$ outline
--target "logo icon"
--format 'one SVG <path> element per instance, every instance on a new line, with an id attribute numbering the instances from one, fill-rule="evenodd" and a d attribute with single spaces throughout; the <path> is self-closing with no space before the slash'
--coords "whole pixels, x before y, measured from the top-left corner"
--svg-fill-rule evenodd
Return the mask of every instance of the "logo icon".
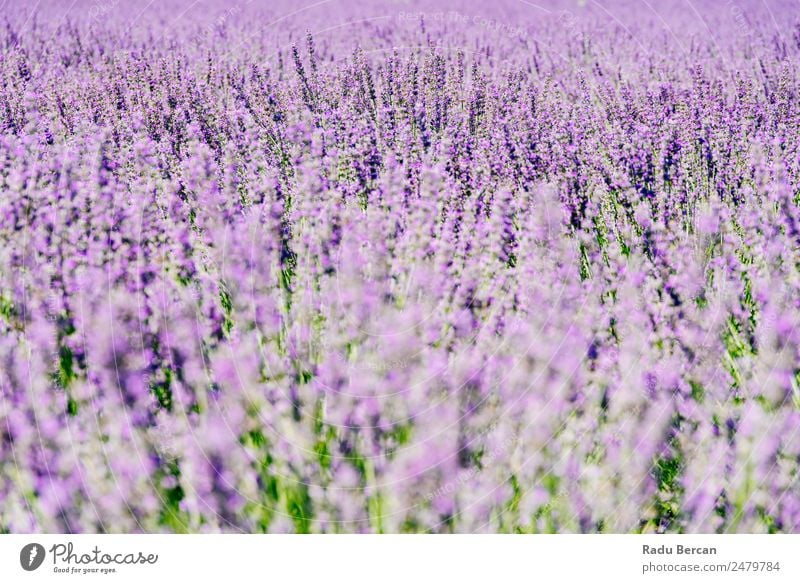
<path id="1" fill-rule="evenodd" d="M 20 563 L 23 569 L 27 571 L 33 571 L 41 566 L 45 558 L 46 553 L 44 547 L 37 543 L 30 543 L 23 547 L 20 553 Z"/>

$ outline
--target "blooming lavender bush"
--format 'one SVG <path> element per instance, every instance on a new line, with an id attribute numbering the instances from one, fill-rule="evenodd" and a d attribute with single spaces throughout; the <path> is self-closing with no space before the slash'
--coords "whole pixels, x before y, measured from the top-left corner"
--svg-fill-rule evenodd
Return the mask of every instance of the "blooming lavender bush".
<path id="1" fill-rule="evenodd" d="M 300 4 L 286 1 L 120 3 L 110 0 L 26 3 L 9 0 L 1 5 L 0 120 L 0 532 L 800 532 L 800 113 L 796 3 L 668 2 L 557 3 L 364 1 Z"/>

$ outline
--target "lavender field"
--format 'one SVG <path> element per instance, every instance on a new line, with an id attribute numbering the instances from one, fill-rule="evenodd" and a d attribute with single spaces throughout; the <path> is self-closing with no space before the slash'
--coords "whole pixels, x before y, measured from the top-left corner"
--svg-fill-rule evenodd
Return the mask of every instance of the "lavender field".
<path id="1" fill-rule="evenodd" d="M 800 8 L 795 0 L 420 1 L 408 0 L 0 1 L 0 532 L 539 533 L 800 533 Z"/>

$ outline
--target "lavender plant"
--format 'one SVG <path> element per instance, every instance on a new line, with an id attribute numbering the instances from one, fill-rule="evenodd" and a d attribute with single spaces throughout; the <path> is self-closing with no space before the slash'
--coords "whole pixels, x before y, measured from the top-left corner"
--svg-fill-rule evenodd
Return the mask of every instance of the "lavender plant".
<path id="1" fill-rule="evenodd" d="M 798 94 L 800 27 L 794 3 L 771 1 L 758 8 L 704 0 L 689 10 L 677 2 L 552 3 L 539 7 L 511 0 L 482 5 L 464 0 L 322 3 L 300 9 L 292 2 L 160 2 L 152 5 L 80 0 L 68 10 L 58 2 L 0 4 L 0 532 L 513 532 L 800 532 L 800 100 Z"/>

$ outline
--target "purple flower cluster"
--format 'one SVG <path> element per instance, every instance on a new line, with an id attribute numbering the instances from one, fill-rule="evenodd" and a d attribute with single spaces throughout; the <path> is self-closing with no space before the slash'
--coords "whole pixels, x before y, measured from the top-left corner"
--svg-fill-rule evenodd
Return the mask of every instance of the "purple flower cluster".
<path id="1" fill-rule="evenodd" d="M 790 2 L 765 2 L 758 11 L 732 1 L 674 2 L 551 3 L 388 0 L 318 3 L 271 1 L 124 3 L 80 0 L 69 11 L 57 1 L 1 3 L 0 74 L 0 532 L 800 532 L 800 31 Z"/>

